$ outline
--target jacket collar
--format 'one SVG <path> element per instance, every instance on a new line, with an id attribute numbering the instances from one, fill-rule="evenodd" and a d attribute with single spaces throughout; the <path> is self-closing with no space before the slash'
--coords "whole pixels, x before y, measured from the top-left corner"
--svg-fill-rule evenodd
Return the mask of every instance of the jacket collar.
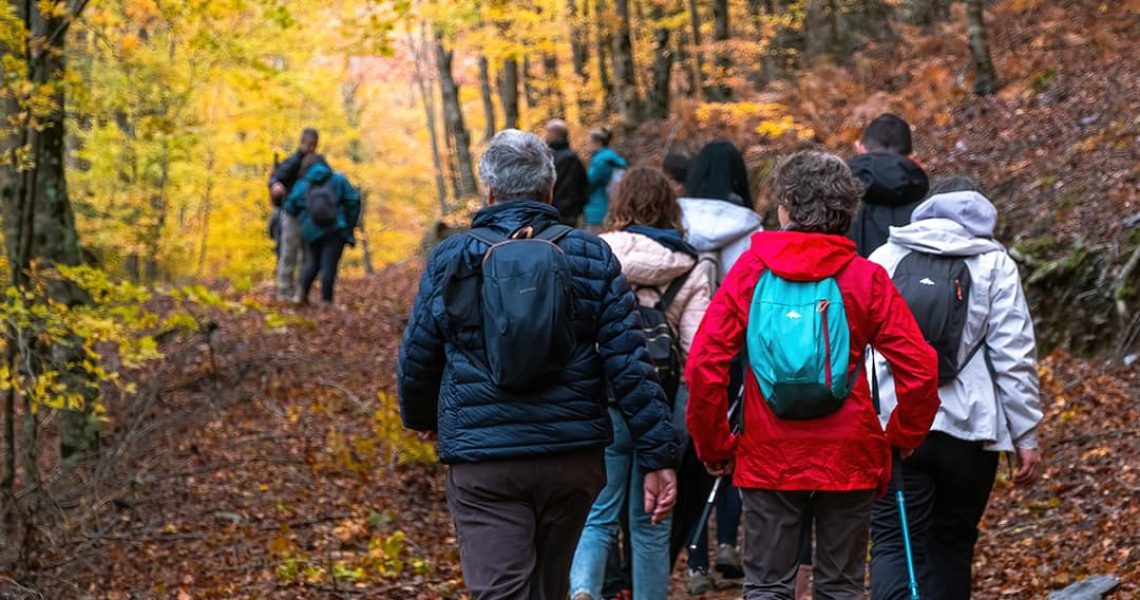
<path id="1" fill-rule="evenodd" d="M 537 220 L 549 220 L 555 222 L 559 221 L 559 213 L 557 209 L 548 204 L 536 201 L 510 201 L 487 206 L 477 212 L 472 221 L 471 228 L 487 227 L 512 232 L 522 226 Z"/>

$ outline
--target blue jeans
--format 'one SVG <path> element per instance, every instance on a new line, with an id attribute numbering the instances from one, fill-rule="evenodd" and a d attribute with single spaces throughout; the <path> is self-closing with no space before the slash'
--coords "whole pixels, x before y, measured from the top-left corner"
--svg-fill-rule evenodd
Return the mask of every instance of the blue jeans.
<path id="1" fill-rule="evenodd" d="M 618 411 L 610 409 L 614 440 L 605 452 L 607 483 L 592 506 L 576 550 L 570 575 L 571 597 L 584 592 L 600 600 L 603 585 L 606 560 L 610 547 L 616 543 L 619 529 L 620 511 L 628 506 L 632 554 L 632 567 L 634 600 L 665 600 L 668 595 L 670 573 L 669 554 L 670 518 L 657 525 L 652 524 L 651 515 L 644 512 L 643 472 L 637 467 L 633 440 L 624 419 Z"/>

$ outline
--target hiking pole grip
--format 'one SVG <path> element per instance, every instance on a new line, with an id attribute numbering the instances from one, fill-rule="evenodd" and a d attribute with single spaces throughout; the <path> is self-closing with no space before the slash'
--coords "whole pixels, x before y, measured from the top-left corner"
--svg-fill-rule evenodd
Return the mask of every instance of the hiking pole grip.
<path id="1" fill-rule="evenodd" d="M 705 535 L 706 526 L 724 478 L 723 475 L 716 478 L 712 487 L 705 505 L 703 508 L 695 529 L 689 541 L 688 548 L 689 552 L 696 553 L 701 536 Z"/>

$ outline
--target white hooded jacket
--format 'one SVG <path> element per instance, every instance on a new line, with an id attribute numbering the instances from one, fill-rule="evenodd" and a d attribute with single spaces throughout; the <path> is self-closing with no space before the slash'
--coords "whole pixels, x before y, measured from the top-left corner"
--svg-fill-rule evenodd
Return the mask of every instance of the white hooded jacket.
<path id="1" fill-rule="evenodd" d="M 710 199 L 680 198 L 686 239 L 704 258 L 710 258 L 719 266 L 715 284 L 720 284 L 735 263 L 750 247 L 752 235 L 762 229 L 762 220 L 759 214 L 750 209 L 725 201 Z"/>
<path id="2" fill-rule="evenodd" d="M 965 258 L 971 278 L 967 321 L 958 358 L 968 359 L 954 381 L 940 388 L 941 407 L 931 428 L 963 440 L 984 442 L 989 450 L 1002 451 L 1037 447 L 1037 428 L 1042 418 L 1033 324 L 1022 288 L 1017 266 L 1002 246 L 992 238 L 997 212 L 984 196 L 975 192 L 955 192 L 934 196 L 916 208 L 910 225 L 891 229 L 889 242 L 871 255 L 870 260 L 881 265 L 892 275 L 902 259 L 912 252 Z M 880 386 L 881 416 L 885 423 L 896 403 L 891 375 L 887 362 L 878 356 L 875 365 Z"/>

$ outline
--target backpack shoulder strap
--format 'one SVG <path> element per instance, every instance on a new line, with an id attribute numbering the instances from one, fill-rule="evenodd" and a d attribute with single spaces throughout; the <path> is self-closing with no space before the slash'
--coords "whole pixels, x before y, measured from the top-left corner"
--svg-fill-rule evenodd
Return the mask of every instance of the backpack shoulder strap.
<path id="1" fill-rule="evenodd" d="M 566 225 L 556 223 L 546 227 L 539 233 L 532 238 L 551 242 L 557 244 L 561 239 L 574 230 L 574 228 Z"/>
<path id="2" fill-rule="evenodd" d="M 692 273 L 693 268 L 690 269 L 672 281 L 658 302 L 659 309 L 663 311 L 667 310 L 672 303 L 676 298 Z"/>
<path id="3" fill-rule="evenodd" d="M 508 237 L 489 228 L 475 228 L 466 232 L 466 235 L 489 246 L 493 246 L 506 240 Z"/>

